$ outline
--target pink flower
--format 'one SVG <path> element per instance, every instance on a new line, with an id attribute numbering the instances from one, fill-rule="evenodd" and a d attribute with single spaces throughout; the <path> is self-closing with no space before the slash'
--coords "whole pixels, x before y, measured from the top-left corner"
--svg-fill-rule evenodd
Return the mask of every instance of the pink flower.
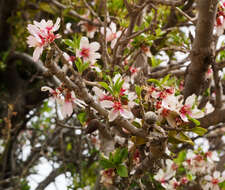
<path id="1" fill-rule="evenodd" d="M 92 64 L 96 62 L 96 59 L 98 59 L 102 56 L 98 53 L 95 52 L 98 51 L 100 47 L 100 44 L 97 42 L 93 42 L 89 44 L 89 41 L 87 37 L 82 37 L 80 41 L 80 49 L 76 51 L 76 56 L 79 57 L 83 58 L 83 61 L 86 62 L 90 62 Z"/>
<path id="2" fill-rule="evenodd" d="M 213 175 L 212 176 L 208 175 L 203 178 L 206 180 L 206 184 L 203 184 L 202 186 L 204 190 L 220 190 L 220 188 L 218 184 L 224 181 L 225 179 L 225 173 L 223 172 L 221 176 L 221 173 L 218 171 L 214 171 Z"/>
<path id="3" fill-rule="evenodd" d="M 118 101 L 110 102 L 110 100 L 106 106 L 105 104 L 105 107 L 112 108 L 108 115 L 110 123 L 112 121 L 113 121 L 120 115 L 126 119 L 130 119 L 133 118 L 133 114 L 132 113 L 127 105 L 122 105 L 122 103 Z"/>
<path id="4" fill-rule="evenodd" d="M 140 68 L 132 67 L 132 65 L 129 69 L 129 70 L 131 74 L 131 83 L 134 84 L 134 80 L 140 70 Z"/>
<path id="5" fill-rule="evenodd" d="M 47 22 L 43 19 L 42 18 L 41 22 L 34 21 L 34 24 L 29 24 L 27 28 L 31 35 L 27 37 L 27 42 L 30 48 L 31 47 L 35 47 L 35 49 L 33 53 L 33 57 L 34 61 L 37 61 L 42 53 L 45 46 L 49 45 L 52 42 L 57 38 L 58 38 L 62 37 L 58 34 L 55 35 L 54 32 L 58 30 L 60 26 L 59 27 L 60 22 L 60 18 L 57 18 L 56 22 L 53 26 L 53 22 L 50 20 L 47 21 Z"/>
<path id="6" fill-rule="evenodd" d="M 118 31 L 117 33 L 117 28 L 115 23 L 111 22 L 113 23 L 111 23 L 109 29 L 107 26 L 106 31 L 106 40 L 107 42 L 111 42 L 111 48 L 114 48 L 115 44 L 116 44 L 117 40 L 121 35 L 122 31 Z M 104 29 L 102 26 L 100 30 L 102 35 L 104 35 Z"/>
<path id="7" fill-rule="evenodd" d="M 109 103 L 111 106 L 111 102 L 112 102 L 114 98 L 110 95 L 108 95 L 103 91 L 97 87 L 93 87 L 93 91 L 95 92 L 97 102 L 100 103 L 100 104 L 104 109 L 106 104 L 106 108 Z"/>
<path id="8" fill-rule="evenodd" d="M 225 26 L 225 20 L 224 16 L 220 15 L 220 16 L 216 18 L 216 32 L 217 36 L 219 36 L 223 34 Z"/>

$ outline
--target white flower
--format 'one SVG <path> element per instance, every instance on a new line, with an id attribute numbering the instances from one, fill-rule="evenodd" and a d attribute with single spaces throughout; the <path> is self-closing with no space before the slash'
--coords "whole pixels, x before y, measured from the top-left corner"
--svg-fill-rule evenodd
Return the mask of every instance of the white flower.
<path id="1" fill-rule="evenodd" d="M 100 105 L 104 108 L 108 108 L 109 107 L 108 104 L 111 105 L 112 100 L 113 102 L 113 97 L 110 95 L 108 95 L 103 91 L 97 87 L 93 87 L 93 91 L 94 91 L 96 96 L 95 97 L 95 98 Z"/>
<path id="2" fill-rule="evenodd" d="M 219 161 L 219 157 L 216 151 L 210 152 L 212 151 L 209 151 L 205 153 L 207 160 L 208 161 L 211 163 L 218 162 Z"/>
<path id="3" fill-rule="evenodd" d="M 57 18 L 56 22 L 53 26 L 53 24 L 52 20 L 48 20 L 47 22 L 43 19 L 42 18 L 41 22 L 34 21 L 33 23 L 34 23 L 33 25 L 31 24 L 28 25 L 27 28 L 31 35 L 27 37 L 27 42 L 30 48 L 31 47 L 35 47 L 35 49 L 33 53 L 33 57 L 34 61 L 37 61 L 42 53 L 45 46 L 46 46 L 52 42 L 57 38 L 62 37 L 58 34 L 55 35 L 54 32 L 58 30 L 60 26 L 60 18 Z"/>
<path id="4" fill-rule="evenodd" d="M 80 49 L 76 51 L 76 56 L 79 57 L 83 58 L 83 61 L 86 62 L 90 62 L 92 64 L 96 62 L 96 59 L 100 59 L 101 55 L 98 53 L 95 52 L 98 51 L 100 47 L 100 44 L 97 42 L 93 42 L 89 44 L 89 41 L 87 37 L 82 37 L 80 41 Z"/>
<path id="5" fill-rule="evenodd" d="M 111 48 L 114 48 L 115 44 L 116 44 L 117 40 L 120 36 L 122 32 L 123 31 L 118 31 L 117 33 L 117 28 L 115 23 L 111 22 L 113 23 L 111 23 L 109 29 L 107 26 L 106 31 L 106 40 L 107 42 L 111 42 Z M 102 26 L 100 30 L 102 35 L 104 35 L 104 29 Z"/>
<path id="6" fill-rule="evenodd" d="M 176 190 L 180 185 L 180 183 L 174 178 L 170 180 L 168 184 L 166 184 L 166 190 Z"/>
<path id="7" fill-rule="evenodd" d="M 169 172 L 164 172 L 163 169 L 159 169 L 158 173 L 154 176 L 154 179 L 160 182 L 163 187 L 166 188 L 167 188 L 168 184 L 169 183 L 167 183 L 169 179 L 173 177 L 174 174 Z"/>
<path id="8" fill-rule="evenodd" d="M 122 105 L 122 103 L 118 101 L 114 101 L 107 105 L 109 107 L 107 108 L 112 108 L 108 115 L 110 123 L 112 121 L 113 121 L 120 115 L 126 119 L 132 119 L 133 117 L 133 116 L 132 112 L 131 112 L 129 107 L 126 105 Z"/>
<path id="9" fill-rule="evenodd" d="M 208 175 L 203 178 L 206 180 L 206 184 L 202 184 L 204 190 L 220 190 L 220 188 L 218 184 L 224 181 L 225 179 L 225 173 L 223 172 L 222 176 L 221 173 L 218 171 L 214 171 L 213 176 Z"/>

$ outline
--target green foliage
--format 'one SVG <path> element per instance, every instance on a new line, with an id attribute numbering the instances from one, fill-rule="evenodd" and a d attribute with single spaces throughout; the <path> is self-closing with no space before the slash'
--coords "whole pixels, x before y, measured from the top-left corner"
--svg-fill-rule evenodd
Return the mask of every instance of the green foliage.
<path id="1" fill-rule="evenodd" d="M 76 58 L 75 62 L 74 62 L 76 66 L 79 73 L 81 74 L 89 67 L 89 63 L 87 62 L 83 62 L 80 58 Z"/>
<path id="2" fill-rule="evenodd" d="M 126 166 L 122 164 L 121 164 L 117 166 L 116 169 L 117 172 L 120 177 L 128 177 L 128 171 Z"/>
<path id="3" fill-rule="evenodd" d="M 110 153 L 109 158 L 102 156 L 99 162 L 101 166 L 105 169 L 114 168 L 116 169 L 118 175 L 122 177 L 128 177 L 128 171 L 126 167 L 123 163 L 127 158 L 128 156 L 128 150 L 125 148 L 119 149 L 121 148 L 117 148 L 114 153 Z"/>
<path id="4" fill-rule="evenodd" d="M 28 181 L 26 180 L 22 180 L 21 183 L 21 190 L 30 190 L 30 186 L 28 185 Z"/>
<path id="5" fill-rule="evenodd" d="M 178 164 L 182 164 L 182 163 L 186 158 L 186 151 L 180 151 L 177 157 L 177 159 L 176 157 L 173 161 Z"/>
<path id="6" fill-rule="evenodd" d="M 207 129 L 200 127 L 195 127 L 191 129 L 191 131 L 201 136 L 203 136 L 207 131 Z"/>
<path id="7" fill-rule="evenodd" d="M 87 119 L 87 115 L 86 112 L 82 112 L 78 114 L 77 117 L 81 124 L 84 125 Z"/>
<path id="8" fill-rule="evenodd" d="M 225 190 L 225 181 L 224 181 L 220 183 L 219 184 L 220 189 L 221 187 L 221 190 Z"/>

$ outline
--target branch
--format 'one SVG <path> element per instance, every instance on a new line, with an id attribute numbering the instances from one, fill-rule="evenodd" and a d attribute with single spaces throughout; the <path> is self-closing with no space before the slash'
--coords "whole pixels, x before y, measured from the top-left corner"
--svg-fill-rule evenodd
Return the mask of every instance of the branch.
<path id="1" fill-rule="evenodd" d="M 93 22 L 93 21 L 89 19 L 82 16 L 75 11 L 74 10 L 70 10 L 68 13 L 72 16 L 74 16 L 80 19 L 81 20 L 83 20 L 91 24 L 91 25 L 98 26 L 98 27 L 102 26 L 101 24 Z M 58 7 L 59 8 L 64 9 L 68 9 L 68 7 L 55 0 L 51 0 L 51 3 Z"/>
<path id="2" fill-rule="evenodd" d="M 156 4 L 161 4 L 169 6 L 180 6 L 184 4 L 185 0 L 175 0 L 177 1 L 171 0 L 151 0 L 148 2 L 158 3 Z"/>
<path id="3" fill-rule="evenodd" d="M 221 122 L 225 122 L 225 109 L 220 109 L 222 110 L 216 110 L 213 112 L 209 114 L 204 117 L 199 119 L 200 122 L 202 127 L 207 128 L 210 126 L 215 125 Z"/>
<path id="4" fill-rule="evenodd" d="M 212 54 L 213 56 L 212 48 L 214 47 L 211 47 L 213 39 L 213 31 L 216 13 L 217 3 L 217 1 L 211 1 L 199 0 L 198 3 L 199 18 L 198 19 L 196 29 L 196 36 L 194 40 L 192 52 L 191 50 L 191 63 L 188 69 L 187 75 L 185 79 L 185 85 L 183 93 L 185 98 L 194 93 L 199 95 L 201 87 L 205 79 L 205 74 L 208 69 L 208 66 L 211 64 L 212 60 Z"/>
<path id="5" fill-rule="evenodd" d="M 50 183 L 54 181 L 56 177 L 60 175 L 60 174 L 64 172 L 62 169 L 63 168 L 58 167 L 60 168 L 58 168 L 54 170 L 49 174 L 47 178 L 46 178 L 40 183 L 36 189 L 37 190 L 42 190 L 46 189 L 46 188 Z"/>

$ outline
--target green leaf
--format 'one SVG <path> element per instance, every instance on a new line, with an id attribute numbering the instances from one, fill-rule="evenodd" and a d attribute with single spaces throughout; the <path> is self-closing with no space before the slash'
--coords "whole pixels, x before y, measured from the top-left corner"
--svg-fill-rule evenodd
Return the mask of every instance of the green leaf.
<path id="1" fill-rule="evenodd" d="M 191 181 L 195 180 L 196 176 L 195 176 L 190 173 L 188 173 L 187 176 L 188 181 Z"/>
<path id="2" fill-rule="evenodd" d="M 219 182 L 219 187 L 223 190 L 225 190 L 225 181 L 224 181 L 220 183 Z"/>
<path id="3" fill-rule="evenodd" d="M 196 119 L 193 118 L 188 115 L 187 114 L 187 118 L 194 123 L 195 123 L 196 126 L 199 126 L 200 124 L 200 122 Z"/>
<path id="4" fill-rule="evenodd" d="M 163 84 L 167 81 L 169 80 L 170 76 L 170 74 L 169 74 L 165 76 L 160 83 Z"/>
<path id="5" fill-rule="evenodd" d="M 98 82 L 100 85 L 112 94 L 112 91 L 108 84 L 105 82 Z"/>
<path id="6" fill-rule="evenodd" d="M 71 149 L 72 151 L 72 145 L 73 144 L 69 143 L 67 145 L 66 151 L 67 150 L 68 153 Z"/>
<path id="7" fill-rule="evenodd" d="M 128 177 L 128 171 L 126 166 L 122 164 L 116 167 L 117 174 L 121 177 Z"/>
<path id="8" fill-rule="evenodd" d="M 141 94 L 142 88 L 140 86 L 136 85 L 135 86 L 135 90 L 138 97 L 141 98 Z"/>
<path id="9" fill-rule="evenodd" d="M 186 151 L 183 151 L 179 152 L 179 153 L 176 159 L 174 159 L 174 162 L 179 163 L 179 164 L 183 162 L 186 158 Z"/>
<path id="10" fill-rule="evenodd" d="M 207 131 L 207 129 L 200 127 L 196 127 L 192 129 L 191 130 L 191 131 L 201 136 L 203 136 Z"/>
<path id="11" fill-rule="evenodd" d="M 41 2 L 39 5 L 40 9 L 48 13 L 55 15 L 55 11 L 53 10 L 51 5 L 49 3 Z"/>
<path id="12" fill-rule="evenodd" d="M 114 164 L 109 160 L 103 157 L 102 156 L 99 162 L 100 166 L 104 168 L 104 169 L 113 168 L 114 168 Z"/>
<path id="13" fill-rule="evenodd" d="M 72 40 L 68 39 L 64 39 L 63 42 L 68 46 L 74 48 L 75 46 L 74 42 Z"/>
<path id="14" fill-rule="evenodd" d="M 147 81 L 153 83 L 158 86 L 161 87 L 161 84 L 159 80 L 151 78 L 152 79 L 148 79 Z"/>
<path id="15" fill-rule="evenodd" d="M 117 148 L 119 149 L 116 149 L 116 151 L 113 156 L 113 163 L 117 165 L 123 162 L 128 156 L 128 152 L 126 148 L 121 149 Z"/>
<path id="16" fill-rule="evenodd" d="M 87 115 L 86 112 L 82 112 L 78 114 L 77 117 L 81 124 L 83 125 L 86 121 L 87 117 L 86 119 Z"/>
<path id="17" fill-rule="evenodd" d="M 188 143 L 192 145 L 194 145 L 194 143 L 191 139 L 191 138 L 187 136 L 187 135 L 182 132 L 178 133 L 175 137 L 176 139 L 181 141 L 184 142 Z"/>

